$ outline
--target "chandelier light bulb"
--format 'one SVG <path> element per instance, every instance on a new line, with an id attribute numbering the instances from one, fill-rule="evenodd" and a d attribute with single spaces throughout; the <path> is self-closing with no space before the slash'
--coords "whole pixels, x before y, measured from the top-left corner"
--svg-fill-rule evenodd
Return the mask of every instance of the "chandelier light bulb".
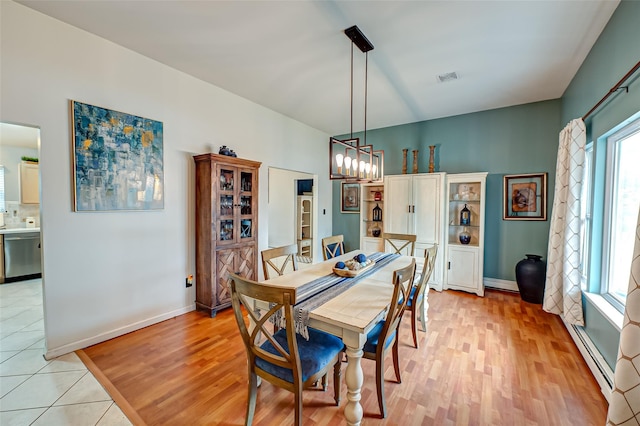
<path id="1" fill-rule="evenodd" d="M 344 163 L 346 170 L 346 175 L 349 175 L 352 161 L 351 157 L 348 156 L 344 157 Z"/>
<path id="2" fill-rule="evenodd" d="M 339 153 L 336 156 L 336 161 L 338 168 L 338 173 L 341 174 L 342 174 L 342 166 L 344 158 L 343 154 Z"/>

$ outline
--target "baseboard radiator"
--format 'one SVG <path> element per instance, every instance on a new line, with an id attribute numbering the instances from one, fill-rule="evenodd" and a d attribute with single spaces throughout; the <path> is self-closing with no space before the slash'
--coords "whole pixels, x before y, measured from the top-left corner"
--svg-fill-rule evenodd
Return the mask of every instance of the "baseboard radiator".
<path id="1" fill-rule="evenodd" d="M 564 324 L 582 355 L 599 385 L 602 393 L 609 403 L 611 394 L 613 388 L 614 376 L 613 372 L 582 327 L 566 323 L 563 318 Z"/>

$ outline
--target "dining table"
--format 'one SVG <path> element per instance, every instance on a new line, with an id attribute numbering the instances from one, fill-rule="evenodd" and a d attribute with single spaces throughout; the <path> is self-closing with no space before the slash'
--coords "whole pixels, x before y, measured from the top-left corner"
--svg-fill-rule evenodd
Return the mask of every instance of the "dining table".
<path id="1" fill-rule="evenodd" d="M 384 319 L 390 303 L 393 292 L 393 272 L 410 264 L 414 257 L 403 255 L 395 255 L 392 259 L 358 279 L 344 291 L 327 300 L 325 295 L 321 304 L 308 310 L 308 326 L 334 335 L 342 339 L 346 348 L 347 364 L 344 376 L 347 389 L 347 400 L 344 410 L 344 415 L 348 425 L 360 425 L 363 417 L 363 409 L 360 403 L 362 386 L 364 382 L 364 378 L 361 361 L 368 332 L 380 321 Z M 355 250 L 325 261 L 309 265 L 295 271 L 264 281 L 263 284 L 296 289 L 296 295 L 303 293 L 304 285 L 332 275 L 337 262 L 346 262 L 361 253 L 373 258 L 373 254 Z M 305 297 L 320 297 L 321 293 L 311 296 L 305 295 Z M 421 262 L 425 259 L 415 258 L 417 262 Z M 421 265 L 417 265 L 417 270 L 421 270 Z"/>

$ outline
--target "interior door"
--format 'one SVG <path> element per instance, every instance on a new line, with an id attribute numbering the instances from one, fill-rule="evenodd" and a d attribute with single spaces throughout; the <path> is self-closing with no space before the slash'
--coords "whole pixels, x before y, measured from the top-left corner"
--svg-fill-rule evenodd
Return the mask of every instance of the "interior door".
<path id="1" fill-rule="evenodd" d="M 422 175 L 420 176 L 415 176 L 413 180 L 412 197 L 415 208 L 415 220 L 414 231 L 417 237 L 417 241 L 431 244 L 440 242 L 439 239 L 441 226 L 440 219 L 441 202 L 440 179 L 440 175 Z"/>
<path id="2" fill-rule="evenodd" d="M 413 228 L 413 219 L 414 215 L 411 211 L 412 207 L 411 194 L 412 176 L 400 175 L 398 176 L 391 176 L 385 177 L 385 183 L 384 194 L 385 198 L 384 211 L 384 231 L 392 233 L 411 233 Z"/>

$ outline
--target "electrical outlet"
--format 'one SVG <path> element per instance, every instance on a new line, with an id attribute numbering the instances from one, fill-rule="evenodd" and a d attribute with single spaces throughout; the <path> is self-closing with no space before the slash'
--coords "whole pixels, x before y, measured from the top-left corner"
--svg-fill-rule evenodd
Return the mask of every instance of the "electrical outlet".
<path id="1" fill-rule="evenodd" d="M 193 284 L 193 275 L 189 275 L 186 279 L 185 281 L 186 285 L 187 288 L 192 286 Z"/>

